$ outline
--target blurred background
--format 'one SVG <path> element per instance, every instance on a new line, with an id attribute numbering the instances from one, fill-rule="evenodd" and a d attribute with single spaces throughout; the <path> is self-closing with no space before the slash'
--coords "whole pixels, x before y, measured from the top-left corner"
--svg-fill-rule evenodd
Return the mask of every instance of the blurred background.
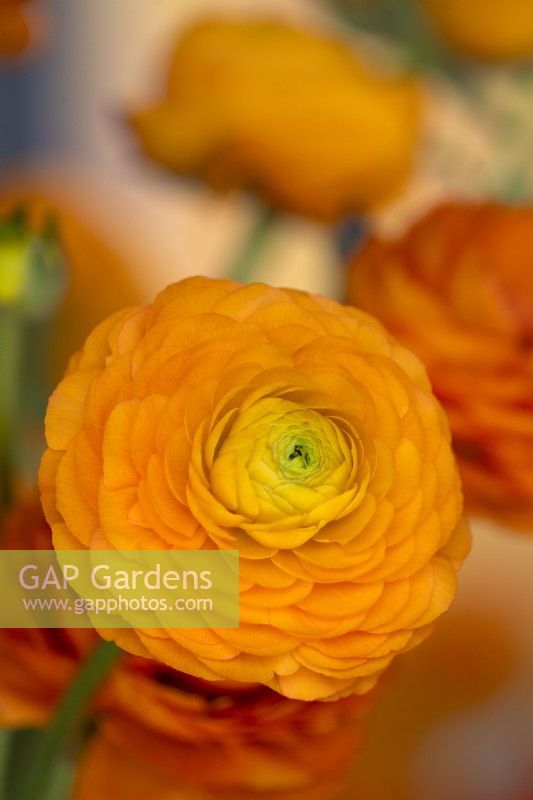
<path id="1" fill-rule="evenodd" d="M 532 203 L 533 191 L 533 6 L 531 2 L 464 2 L 314 2 L 310 0 L 115 0 L 38 0 L 14 6 L 23 17 L 22 34 L 16 26 L 0 62 L 0 214 L 28 195 L 57 210 L 76 229 L 68 234 L 85 277 L 72 279 L 71 309 L 61 311 L 62 327 L 51 357 L 64 363 L 98 318 L 136 298 L 148 302 L 162 286 L 188 275 L 235 276 L 324 294 L 346 300 L 347 262 L 372 235 L 384 240 L 401 237 L 419 217 L 441 202 L 496 202 L 514 208 Z M 203 168 L 170 166 L 164 146 L 160 153 L 134 114 L 160 100 L 178 38 L 197 20 L 213 17 L 279 20 L 335 38 L 376 66 L 385 82 L 400 72 L 416 84 L 419 105 L 409 145 L 404 144 L 405 176 L 378 197 L 359 197 L 342 209 L 298 213 L 297 202 L 279 203 L 276 218 L 265 221 L 264 198 L 272 201 L 272 191 L 242 191 L 238 181 L 217 181 Z M 372 718 L 366 744 L 353 769 L 349 796 L 368 800 L 533 800 L 533 517 L 519 528 L 476 507 L 472 522 L 475 546 L 460 576 L 457 602 L 426 644 L 401 660 Z M 372 139 L 360 141 L 351 139 L 364 164 L 353 166 L 356 179 L 374 186 L 381 177 L 364 160 Z M 524 265 L 529 321 L 533 320 L 533 262 Z M 408 113 L 395 98 L 399 110 L 382 119 L 394 135 L 399 115 Z M 0 43 L 8 41 L 8 21 L 0 0 Z M 318 91 L 312 131 L 320 110 L 325 81 Z M 345 122 L 341 113 L 332 123 L 340 139 Z M 197 89 L 209 97 L 209 82 Z M 63 367 L 57 362 L 52 371 L 56 377 Z M 365 114 L 376 113 L 373 99 Z"/>

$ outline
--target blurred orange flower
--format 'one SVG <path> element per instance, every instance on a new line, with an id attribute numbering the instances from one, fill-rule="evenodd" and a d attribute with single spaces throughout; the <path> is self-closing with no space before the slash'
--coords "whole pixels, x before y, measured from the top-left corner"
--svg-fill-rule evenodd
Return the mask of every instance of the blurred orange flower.
<path id="1" fill-rule="evenodd" d="M 153 657 L 181 671 L 210 680 L 225 679 L 264 684 L 289 697 L 312 701 L 368 691 L 397 654 L 421 642 L 455 594 L 455 573 L 469 549 L 469 535 L 462 515 L 462 498 L 446 420 L 419 361 L 390 338 L 378 322 L 362 312 L 300 292 L 193 277 L 165 289 L 151 306 L 117 313 L 94 330 L 49 402 L 46 425 L 48 445 L 40 470 L 43 502 L 57 548 L 232 549 L 240 550 L 241 622 L 239 629 L 150 631 L 132 629 L 102 632 L 133 653 Z"/>
<path id="2" fill-rule="evenodd" d="M 82 660 L 88 655 L 99 639 L 94 630 L 14 629 L 0 629 L 0 725 L 4 727 L 38 727 L 46 724 L 65 690 L 76 673 Z M 43 516 L 39 501 L 35 498 L 28 498 L 13 506 L 4 519 L 0 529 L 2 549 L 51 549 L 51 532 Z"/>
<path id="3" fill-rule="evenodd" d="M 386 75 L 363 61 L 346 42 L 274 21 L 216 19 L 201 22 L 183 34 L 175 48 L 164 96 L 156 105 L 133 113 L 130 120 L 144 150 L 150 157 L 181 174 L 199 176 L 220 191 L 242 186 L 258 190 L 272 203 L 293 212 L 328 219 L 365 208 L 388 199 L 401 186 L 408 173 L 418 130 L 419 102 L 417 86 L 411 78 Z"/>
<path id="4" fill-rule="evenodd" d="M 112 796 L 117 800 L 147 797 L 140 791 L 149 788 L 149 798 L 201 798 L 209 800 L 331 800 L 346 782 L 347 770 L 359 746 L 365 718 L 375 699 L 370 694 L 362 698 L 354 696 L 330 703 L 291 701 L 262 686 L 227 685 L 193 680 L 153 661 L 130 657 L 116 676 L 109 715 L 90 744 L 81 766 L 74 800 L 94 800 Z"/>
<path id="5" fill-rule="evenodd" d="M 72 352 L 80 346 L 90 330 L 104 317 L 121 307 L 139 302 L 140 294 L 126 259 L 117 249 L 107 243 L 91 221 L 91 209 L 88 204 L 85 211 L 79 211 L 70 190 L 61 185 L 47 188 L 20 186 L 15 183 L 0 193 L 0 218 L 7 216 L 19 207 L 27 211 L 30 230 L 41 232 L 48 219 L 53 221 L 65 253 L 68 269 L 67 292 L 53 325 L 49 351 L 51 380 L 55 383 L 62 375 Z"/>
<path id="6" fill-rule="evenodd" d="M 0 0 L 0 57 L 6 55 L 16 55 L 25 50 L 31 40 L 31 32 L 28 20 L 22 7 L 26 0 Z"/>
<path id="7" fill-rule="evenodd" d="M 407 346 L 413 349 L 426 365 L 436 393 L 448 412 L 465 488 L 467 504 L 471 511 L 492 515 L 504 522 L 531 530 L 533 521 L 533 274 L 533 209 L 471 204 L 448 204 L 435 209 L 397 241 L 372 240 L 350 264 L 349 301 L 379 316 L 389 329 Z"/>
<path id="8" fill-rule="evenodd" d="M 260 685 L 208 683 L 187 677 L 155 661 L 125 655 L 95 699 L 94 709 L 104 721 L 82 762 L 75 799 L 98 800 L 105 797 L 124 798 L 193 797 L 261 800 L 293 798 L 327 800 L 342 786 L 361 739 L 365 719 L 375 699 L 372 692 L 362 698 L 354 696 L 328 704 L 289 700 Z M 0 630 L 0 725 L 7 727 L 46 726 L 58 702 L 99 637 L 93 630 Z M 38 504 L 32 501 L 15 504 L 1 530 L 4 549 L 50 549 L 51 533 Z M 110 756 L 114 762 L 113 770 L 107 770 Z"/>
<path id="9" fill-rule="evenodd" d="M 460 51 L 479 58 L 493 60 L 518 58 L 533 54 L 533 3 L 529 0 L 421 0 L 440 31 L 449 42 Z"/>

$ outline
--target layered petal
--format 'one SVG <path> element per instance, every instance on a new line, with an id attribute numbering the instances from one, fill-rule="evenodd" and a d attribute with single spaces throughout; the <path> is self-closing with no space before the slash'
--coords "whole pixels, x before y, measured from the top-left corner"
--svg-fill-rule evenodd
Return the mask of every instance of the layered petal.
<path id="1" fill-rule="evenodd" d="M 436 394 L 448 413 L 469 507 L 473 512 L 487 514 L 514 526 L 531 530 L 533 515 L 533 462 L 531 456 L 533 441 L 533 287 L 531 264 L 533 258 L 532 209 L 472 204 L 447 204 L 433 210 L 397 241 L 371 241 L 351 263 L 348 294 L 350 301 L 377 315 L 400 340 L 418 354 L 426 365 Z M 440 460 L 449 458 L 443 451 Z"/>
<path id="2" fill-rule="evenodd" d="M 240 551 L 241 623 L 239 629 L 101 632 L 133 652 L 148 655 L 176 669 L 207 680 L 228 680 L 263 684 L 285 695 L 307 701 L 369 691 L 397 653 L 417 645 L 453 599 L 456 571 L 468 550 L 468 534 L 462 518 L 462 500 L 447 424 L 419 361 L 397 344 L 369 315 L 305 293 L 193 277 L 167 288 L 148 308 L 119 313 L 95 330 L 50 401 L 46 422 L 49 449 L 42 462 L 41 481 L 45 510 L 58 547 L 70 540 L 77 547 L 132 549 L 231 549 Z"/>

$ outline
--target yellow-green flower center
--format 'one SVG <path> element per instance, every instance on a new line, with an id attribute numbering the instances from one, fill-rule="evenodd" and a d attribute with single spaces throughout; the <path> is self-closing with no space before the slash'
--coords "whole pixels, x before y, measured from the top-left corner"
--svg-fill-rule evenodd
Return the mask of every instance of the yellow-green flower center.
<path id="1" fill-rule="evenodd" d="M 259 399 L 242 408 L 218 445 L 210 473 L 211 489 L 215 498 L 230 512 L 239 515 L 241 526 L 257 539 L 269 536 L 279 544 L 279 536 L 285 528 L 288 534 L 303 527 L 309 530 L 300 538 L 308 538 L 329 521 L 345 513 L 364 489 L 358 484 L 359 443 L 351 438 L 326 415 L 279 397 Z"/>
<path id="2" fill-rule="evenodd" d="M 287 434 L 275 443 L 273 447 L 273 453 L 283 475 L 289 479 L 297 481 L 304 481 L 315 473 L 320 466 L 322 460 L 321 453 L 320 441 L 315 441 L 310 436 L 307 440 L 304 434 L 300 435 L 296 432 L 292 434 Z"/>

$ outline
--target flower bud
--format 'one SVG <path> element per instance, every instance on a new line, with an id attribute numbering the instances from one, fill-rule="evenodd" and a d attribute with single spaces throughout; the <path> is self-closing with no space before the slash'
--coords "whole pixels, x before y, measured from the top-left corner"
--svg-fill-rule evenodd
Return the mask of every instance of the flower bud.
<path id="1" fill-rule="evenodd" d="M 53 220 L 49 219 L 41 232 L 35 234 L 29 227 L 26 212 L 21 207 L 4 220 L 0 221 L 0 307 L 2 311 L 13 311 L 26 320 L 38 321 L 43 320 L 51 315 L 59 303 L 63 295 L 66 283 L 66 268 L 65 263 Z"/>

